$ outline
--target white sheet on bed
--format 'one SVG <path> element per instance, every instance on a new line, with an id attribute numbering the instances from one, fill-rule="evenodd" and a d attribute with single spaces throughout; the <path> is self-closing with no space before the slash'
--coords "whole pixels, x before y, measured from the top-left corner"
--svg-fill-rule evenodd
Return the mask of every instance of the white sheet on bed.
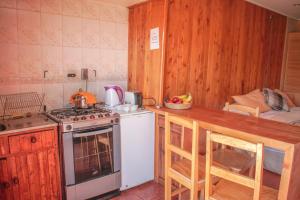
<path id="1" fill-rule="evenodd" d="M 293 107 L 295 108 L 291 108 L 290 112 L 280 111 L 274 111 L 274 110 L 266 112 L 260 114 L 260 117 L 263 118 L 272 120 L 287 123 L 292 125 L 296 125 L 300 126 L 300 107 Z"/>

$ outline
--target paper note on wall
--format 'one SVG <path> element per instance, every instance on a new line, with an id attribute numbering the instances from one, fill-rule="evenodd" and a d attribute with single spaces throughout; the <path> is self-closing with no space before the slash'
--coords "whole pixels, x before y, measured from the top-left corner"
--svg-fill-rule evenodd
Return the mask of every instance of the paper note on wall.
<path id="1" fill-rule="evenodd" d="M 159 28 L 157 27 L 158 28 L 154 28 L 150 30 L 150 50 L 160 49 L 159 48 L 160 44 L 159 43 Z"/>

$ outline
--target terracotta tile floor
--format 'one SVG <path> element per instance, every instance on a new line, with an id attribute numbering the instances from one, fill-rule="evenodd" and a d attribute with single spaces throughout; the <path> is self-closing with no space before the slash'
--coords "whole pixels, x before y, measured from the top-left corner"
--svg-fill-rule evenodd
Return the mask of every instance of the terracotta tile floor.
<path id="1" fill-rule="evenodd" d="M 125 191 L 121 193 L 121 195 L 112 199 L 113 200 L 163 200 L 164 198 L 164 187 L 161 185 L 152 181 L 136 187 Z M 274 178 L 274 174 L 273 177 L 270 172 L 266 172 L 264 178 L 264 184 L 270 187 L 274 187 L 274 188 L 278 189 L 278 184 L 272 184 L 279 182 L 277 177 Z M 181 198 L 184 199 L 189 199 L 189 194 L 187 193 Z M 178 198 L 173 198 L 176 199 Z"/>
<path id="2" fill-rule="evenodd" d="M 164 189 L 163 186 L 157 183 L 153 182 L 149 182 L 144 184 L 128 190 L 122 192 L 120 196 L 113 198 L 113 200 L 163 200 L 164 193 Z"/>

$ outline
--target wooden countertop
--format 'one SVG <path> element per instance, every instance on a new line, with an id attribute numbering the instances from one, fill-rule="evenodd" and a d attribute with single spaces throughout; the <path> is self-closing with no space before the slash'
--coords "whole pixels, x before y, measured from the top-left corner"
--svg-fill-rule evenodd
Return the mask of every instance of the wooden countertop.
<path id="1" fill-rule="evenodd" d="M 153 106 L 146 108 L 156 113 L 164 115 L 165 112 L 172 114 L 199 121 L 201 127 L 207 129 L 212 129 L 213 126 L 214 131 L 217 131 L 215 127 L 224 127 L 228 128 L 229 133 L 231 128 L 240 131 L 243 135 L 247 137 L 247 134 L 251 134 L 251 137 L 257 136 L 255 140 L 260 140 L 259 138 L 263 137 L 261 140 L 266 144 L 264 145 L 277 147 L 280 149 L 284 149 L 291 145 L 300 144 L 300 127 L 294 126 L 279 122 L 248 116 L 246 116 L 234 113 L 211 109 L 195 106 L 193 108 L 186 110 L 175 110 L 169 109 L 164 107 L 159 109 Z M 277 144 L 272 144 L 275 142 Z"/>
<path id="2" fill-rule="evenodd" d="M 0 124 L 2 124 L 6 126 L 6 129 L 2 131 L 0 131 L 0 136 L 3 135 L 16 134 L 14 133 L 27 132 L 32 130 L 36 130 L 53 127 L 57 127 L 58 125 L 59 124 L 46 116 L 47 115 L 41 114 L 34 114 L 34 115 L 28 118 L 11 119 L 5 120 L 0 120 Z"/>
<path id="3" fill-rule="evenodd" d="M 217 110 L 194 106 L 192 109 L 186 110 L 174 110 L 166 108 L 147 107 L 147 109 L 159 114 L 163 115 L 167 113 L 198 121 L 200 128 L 217 132 L 238 138 L 240 138 L 255 143 L 260 142 L 269 147 L 282 150 L 284 153 L 283 167 L 282 171 L 278 197 L 279 200 L 289 200 L 300 199 L 300 180 L 299 178 L 300 170 L 299 166 L 300 162 L 300 127 L 294 126 L 279 122 L 248 116 L 244 116 L 239 114 Z"/>

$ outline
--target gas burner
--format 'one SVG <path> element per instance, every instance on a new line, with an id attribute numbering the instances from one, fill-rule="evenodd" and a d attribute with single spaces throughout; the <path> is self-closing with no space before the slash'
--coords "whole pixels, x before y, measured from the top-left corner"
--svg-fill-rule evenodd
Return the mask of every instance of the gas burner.
<path id="1" fill-rule="evenodd" d="M 71 108 L 66 108 L 53 110 L 48 113 L 48 116 L 58 122 L 60 122 L 64 124 L 68 124 L 72 123 L 73 124 L 82 122 L 89 123 L 87 122 L 96 123 L 94 122 L 99 123 L 117 122 L 120 120 L 115 120 L 120 116 L 116 113 L 114 113 L 110 110 L 106 108 L 102 107 L 90 107 L 88 108 L 83 109 Z"/>
<path id="2" fill-rule="evenodd" d="M 60 109 L 52 110 L 50 113 L 50 115 L 56 116 L 57 118 L 62 119 L 75 116 L 80 116 L 94 114 L 104 114 L 105 116 L 109 116 L 112 111 L 104 108 L 90 108 L 82 109 L 72 108 L 68 108 L 66 109 Z"/>

